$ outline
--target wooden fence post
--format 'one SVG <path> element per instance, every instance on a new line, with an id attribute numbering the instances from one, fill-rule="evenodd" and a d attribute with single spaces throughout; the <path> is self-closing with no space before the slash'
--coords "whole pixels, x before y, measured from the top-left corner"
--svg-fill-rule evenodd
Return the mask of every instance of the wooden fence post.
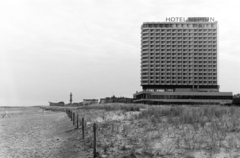
<path id="1" fill-rule="evenodd" d="M 79 123 L 79 117 L 77 113 L 77 130 L 79 127 L 78 123 L 79 125 L 78 121 Z"/>
<path id="2" fill-rule="evenodd" d="M 85 128 L 84 130 L 85 126 L 85 122 L 83 117 L 82 120 L 82 138 L 84 141 L 84 132 Z"/>
<path id="3" fill-rule="evenodd" d="M 94 137 L 93 148 L 93 158 L 96 158 L 97 157 L 96 146 L 96 135 L 97 129 L 96 131 L 97 126 L 96 128 L 96 123 L 94 123 L 93 126 L 93 133 Z"/>
<path id="4" fill-rule="evenodd" d="M 73 113 L 73 125 L 75 125 L 75 113 Z"/>

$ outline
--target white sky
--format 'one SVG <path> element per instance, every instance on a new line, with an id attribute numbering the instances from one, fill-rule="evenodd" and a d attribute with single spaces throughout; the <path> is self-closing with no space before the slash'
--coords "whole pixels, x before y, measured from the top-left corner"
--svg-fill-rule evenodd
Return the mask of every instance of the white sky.
<path id="1" fill-rule="evenodd" d="M 18 0 L 0 0 L 0 106 L 17 106 L 40 105 L 47 105 L 49 101 L 60 101 L 69 102 L 69 93 L 73 92 L 73 102 L 79 102 L 86 98 L 100 98 L 114 95 L 119 96 L 132 97 L 132 94 L 141 90 L 140 83 L 140 28 L 143 22 L 156 22 L 165 21 L 166 17 L 214 17 L 219 25 L 219 79 L 220 91 L 230 91 L 235 94 L 240 92 L 240 75 L 239 70 L 240 62 L 240 24 L 239 20 L 240 10 L 240 1 L 236 0 L 118 0 Z"/>

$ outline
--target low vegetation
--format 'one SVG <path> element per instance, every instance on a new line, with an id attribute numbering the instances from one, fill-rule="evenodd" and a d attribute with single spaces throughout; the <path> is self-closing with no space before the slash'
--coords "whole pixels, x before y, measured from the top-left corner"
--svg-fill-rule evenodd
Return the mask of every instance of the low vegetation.
<path id="1" fill-rule="evenodd" d="M 157 106 L 152 106 L 137 104 L 107 104 L 103 105 L 93 105 L 85 107 L 81 107 L 72 109 L 75 113 L 78 113 L 79 117 L 84 117 L 87 123 L 87 130 L 86 147 L 92 147 L 92 123 L 97 121 L 98 127 L 98 132 L 97 136 L 98 140 L 98 152 L 101 157 L 111 157 L 115 158 L 120 157 L 138 157 L 142 158 L 149 157 L 170 157 L 183 158 L 190 157 L 194 158 L 215 157 L 240 157 L 239 150 L 240 152 L 240 109 L 237 107 L 211 106 L 165 106 L 161 105 Z"/>

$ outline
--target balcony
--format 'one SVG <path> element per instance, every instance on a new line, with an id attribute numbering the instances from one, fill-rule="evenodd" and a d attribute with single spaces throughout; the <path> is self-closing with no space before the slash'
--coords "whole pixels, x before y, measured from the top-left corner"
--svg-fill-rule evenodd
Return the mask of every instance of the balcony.
<path id="1" fill-rule="evenodd" d="M 149 38 L 142 38 L 142 42 L 148 42 L 149 40 Z"/>

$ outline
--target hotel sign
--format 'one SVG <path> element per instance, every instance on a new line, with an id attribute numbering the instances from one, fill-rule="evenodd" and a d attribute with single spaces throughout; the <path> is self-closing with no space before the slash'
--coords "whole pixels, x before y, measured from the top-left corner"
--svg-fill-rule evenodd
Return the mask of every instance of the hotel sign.
<path id="1" fill-rule="evenodd" d="M 166 22 L 212 22 L 216 21 L 214 19 L 214 17 L 188 17 L 186 20 L 185 17 L 167 17 L 166 20 Z"/>

